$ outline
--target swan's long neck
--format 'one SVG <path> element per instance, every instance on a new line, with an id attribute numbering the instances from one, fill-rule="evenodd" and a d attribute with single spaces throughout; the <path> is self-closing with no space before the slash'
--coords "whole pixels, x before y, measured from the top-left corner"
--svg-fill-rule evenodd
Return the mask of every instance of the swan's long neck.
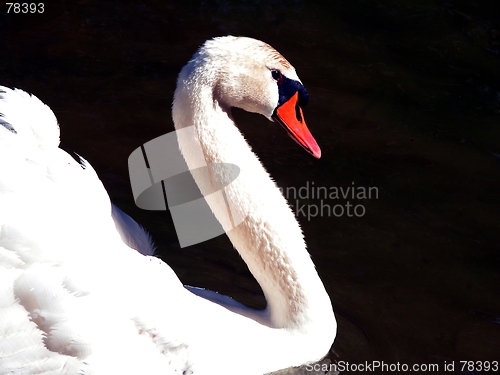
<path id="1" fill-rule="evenodd" d="M 218 167 L 209 168 L 210 173 L 194 175 L 195 179 L 215 215 L 221 222 L 231 241 L 262 288 L 267 301 L 267 308 L 260 321 L 274 328 L 300 328 L 331 319 L 331 303 L 307 251 L 300 227 L 286 201 L 232 120 L 229 109 L 221 102 L 213 85 L 205 80 L 189 80 L 181 72 L 173 105 L 173 118 L 177 130 L 192 126 L 190 132 L 178 133 L 179 146 L 191 170 L 213 163 L 231 163 L 240 167 L 240 175 L 233 181 Z M 210 194 L 216 192 L 218 186 L 226 186 L 223 194 Z M 231 213 L 227 219 L 228 206 Z M 235 227 L 239 222 L 238 217 L 244 220 Z"/>

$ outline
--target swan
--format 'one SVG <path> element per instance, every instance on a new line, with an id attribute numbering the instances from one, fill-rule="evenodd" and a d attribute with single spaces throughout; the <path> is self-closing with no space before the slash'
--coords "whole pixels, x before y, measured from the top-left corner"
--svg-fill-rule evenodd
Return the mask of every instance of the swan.
<path id="1" fill-rule="evenodd" d="M 172 110 L 180 150 L 190 170 L 209 164 L 209 173 L 192 175 L 214 214 L 227 231 L 227 235 L 262 288 L 268 306 L 263 310 L 251 310 L 231 298 L 198 288 L 185 287 L 167 264 L 152 255 L 154 247 L 149 236 L 141 226 L 111 204 L 109 197 L 92 166 L 80 156 L 70 155 L 59 148 L 59 127 L 54 113 L 36 97 L 21 90 L 0 86 L 0 373 L 31 374 L 241 374 L 256 375 L 318 361 L 328 353 L 336 335 L 336 322 L 330 299 L 308 253 L 299 224 L 284 198 L 236 126 L 231 115 L 232 106 L 260 114 L 284 127 L 292 138 L 313 156 L 319 158 L 321 151 L 304 122 L 302 109 L 309 97 L 291 64 L 268 44 L 251 38 L 227 36 L 206 41 L 179 73 Z M 220 165 L 231 163 L 240 167 L 240 175 L 229 183 Z M 237 226 L 231 226 L 224 213 L 227 204 L 244 219 Z M 223 199 L 213 193 L 218 186 L 226 186 Z"/>

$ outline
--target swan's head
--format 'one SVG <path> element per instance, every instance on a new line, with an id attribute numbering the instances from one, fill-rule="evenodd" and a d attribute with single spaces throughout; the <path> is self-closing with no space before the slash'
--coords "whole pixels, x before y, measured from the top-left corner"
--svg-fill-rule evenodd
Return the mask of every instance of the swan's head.
<path id="1" fill-rule="evenodd" d="M 184 68 L 179 78 L 185 83 L 193 80 L 199 83 L 212 85 L 214 98 L 224 107 L 228 109 L 235 107 L 266 116 L 270 120 L 276 122 L 283 126 L 289 135 L 308 152 L 317 158 L 321 157 L 321 151 L 314 138 L 308 129 L 303 116 L 302 109 L 308 102 L 308 94 L 292 65 L 278 52 L 268 44 L 251 38 L 227 36 L 212 39 L 206 42 L 198 51 Z"/>

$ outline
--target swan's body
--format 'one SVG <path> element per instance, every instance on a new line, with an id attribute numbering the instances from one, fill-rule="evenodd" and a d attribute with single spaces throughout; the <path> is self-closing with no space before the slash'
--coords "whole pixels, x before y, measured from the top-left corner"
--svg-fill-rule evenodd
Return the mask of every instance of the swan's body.
<path id="1" fill-rule="evenodd" d="M 254 39 L 226 37 L 207 42 L 184 68 L 179 77 L 173 108 L 176 129 L 192 126 L 192 137 L 179 137 L 179 145 L 190 169 L 213 163 L 234 163 L 240 168 L 240 176 L 225 189 L 226 203 L 216 197 L 206 200 L 225 228 L 231 228 L 221 212 L 228 203 L 245 220 L 227 234 L 263 289 L 268 305 L 265 311 L 253 311 L 231 299 L 210 292 L 184 287 L 169 266 L 158 259 L 135 252 L 134 247 L 149 253 L 153 247 L 140 227 L 119 211 L 113 211 L 106 192 L 90 165 L 84 161 L 80 164 L 58 147 L 59 135 L 56 119 L 48 107 L 23 91 L 0 88 L 0 168 L 0 373 L 33 374 L 43 373 L 154 374 L 261 374 L 322 359 L 334 340 L 336 327 L 330 300 L 307 252 L 300 228 L 286 202 L 232 121 L 229 108 L 236 106 L 276 119 L 284 102 L 290 99 L 275 80 L 277 70 L 294 85 L 301 85 L 292 67 L 271 47 Z M 223 171 L 215 168 L 206 176 L 193 176 L 206 197 L 218 186 L 227 185 Z M 317 145 L 299 132 L 294 137 L 314 155 L 319 156 Z"/>

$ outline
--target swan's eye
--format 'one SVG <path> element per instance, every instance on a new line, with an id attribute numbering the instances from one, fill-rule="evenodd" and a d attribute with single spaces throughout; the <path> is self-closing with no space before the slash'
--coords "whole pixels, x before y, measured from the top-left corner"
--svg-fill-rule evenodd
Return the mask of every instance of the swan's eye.
<path id="1" fill-rule="evenodd" d="M 273 79 L 276 79 L 274 80 L 279 81 L 282 76 L 281 72 L 278 70 L 272 70 L 271 72 Z"/>

